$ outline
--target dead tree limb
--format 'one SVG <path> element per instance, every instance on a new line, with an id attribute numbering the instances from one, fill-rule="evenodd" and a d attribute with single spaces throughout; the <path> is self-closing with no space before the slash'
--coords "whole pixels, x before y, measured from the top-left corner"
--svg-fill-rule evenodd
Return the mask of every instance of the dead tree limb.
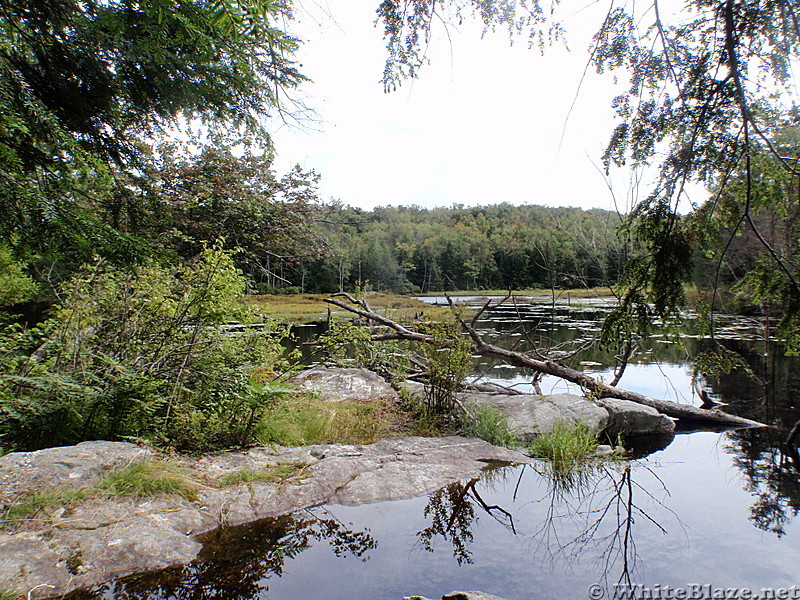
<path id="1" fill-rule="evenodd" d="M 505 349 L 484 341 L 474 328 L 475 320 L 468 322 L 457 315 L 460 324 L 473 341 L 473 354 L 496 359 L 517 367 L 529 369 L 537 373 L 554 376 L 577 385 L 597 398 L 613 398 L 626 400 L 649 406 L 668 416 L 676 419 L 698 423 L 712 423 L 740 427 L 764 427 L 763 423 L 716 410 L 709 410 L 665 400 L 651 398 L 644 395 L 607 384 L 579 371 L 552 360 L 541 359 L 522 353 Z M 334 298 L 329 298 L 324 301 L 358 315 L 369 321 L 383 325 L 394 331 L 390 339 L 401 339 L 425 343 L 434 343 L 434 337 L 411 330 L 396 322 L 365 307 L 365 303 L 358 303 L 358 306 L 349 305 Z M 386 335 L 377 334 L 373 339 L 388 339 Z M 484 306 L 481 313 L 489 307 Z"/>

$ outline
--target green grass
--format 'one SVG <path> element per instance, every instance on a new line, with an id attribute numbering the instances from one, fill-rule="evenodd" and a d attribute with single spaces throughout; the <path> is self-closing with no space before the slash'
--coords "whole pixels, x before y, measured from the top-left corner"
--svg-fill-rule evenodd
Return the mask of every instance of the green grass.
<path id="1" fill-rule="evenodd" d="M 0 528 L 8 528 L 18 526 L 34 519 L 44 509 L 51 506 L 68 505 L 78 501 L 92 498 L 141 497 L 176 494 L 192 501 L 198 500 L 199 483 L 183 470 L 163 461 L 143 460 L 109 472 L 93 487 L 74 489 L 53 489 L 28 493 L 7 508 L 0 519 Z"/>
<path id="2" fill-rule="evenodd" d="M 285 395 L 265 414 L 258 428 L 257 435 L 260 442 L 266 444 L 278 444 L 286 446 L 297 446 L 330 443 L 371 443 L 392 434 L 395 428 L 404 417 L 398 413 L 396 406 L 385 401 L 358 402 L 354 401 L 334 402 L 326 402 L 312 394 Z"/>
<path id="3" fill-rule="evenodd" d="M 0 525 L 5 528 L 35 519 L 42 510 L 50 506 L 62 505 L 86 498 L 90 496 L 91 490 L 84 488 L 73 490 L 58 490 L 34 491 L 24 496 L 18 501 L 7 507 L 0 520 Z"/>
<path id="4" fill-rule="evenodd" d="M 295 294 L 293 295 L 256 295 L 246 296 L 245 300 L 257 313 L 282 322 L 305 322 L 326 320 L 329 307 L 334 317 L 352 317 L 351 313 L 322 301 L 331 294 Z M 400 322 L 408 322 L 416 315 L 423 313 L 428 320 L 440 320 L 450 312 L 448 307 L 437 307 L 411 297 L 393 294 L 368 293 L 365 298 L 371 308 Z M 338 298 L 341 300 L 346 302 L 345 298 Z"/>
<path id="5" fill-rule="evenodd" d="M 0 600 L 19 600 L 24 597 L 21 593 L 8 584 L 0 582 Z"/>
<path id="6" fill-rule="evenodd" d="M 555 289 L 555 294 L 557 298 L 585 298 L 606 297 L 613 296 L 611 289 L 607 287 L 596 287 L 592 288 L 562 289 Z M 508 295 L 508 290 L 496 289 L 491 290 L 474 290 L 448 291 L 447 294 L 454 298 L 461 296 L 474 296 L 481 297 L 498 296 L 502 297 Z M 552 296 L 553 290 L 549 288 L 530 288 L 522 290 L 515 290 L 511 293 L 516 296 Z M 438 297 L 443 296 L 446 292 L 424 292 L 415 296 L 428 297 Z"/>
<path id="7" fill-rule="evenodd" d="M 254 482 L 272 483 L 281 485 L 302 475 L 305 471 L 306 465 L 279 465 L 271 469 L 262 470 L 245 467 L 217 479 L 215 483 L 221 487 L 232 485 Z"/>
<path id="8" fill-rule="evenodd" d="M 466 406 L 468 413 L 461 413 L 461 429 L 464 435 L 470 437 L 478 437 L 490 443 L 498 446 L 513 447 L 519 445 L 516 437 L 509 427 L 506 418 L 498 408 L 490 404 L 483 404 L 471 403 Z"/>
<path id="9" fill-rule="evenodd" d="M 597 444 L 597 437 L 585 424 L 576 424 L 570 425 L 558 422 L 551 433 L 538 436 L 529 446 L 529 452 L 534 456 L 551 459 L 553 474 L 561 476 L 569 476 L 580 462 L 595 451 Z"/>
<path id="10" fill-rule="evenodd" d="M 181 496 L 190 501 L 196 501 L 200 484 L 182 469 L 163 461 L 149 460 L 145 460 L 132 463 L 122 468 L 109 472 L 95 488 L 103 495 L 107 497 L 124 496 L 143 497 L 174 494 Z"/>

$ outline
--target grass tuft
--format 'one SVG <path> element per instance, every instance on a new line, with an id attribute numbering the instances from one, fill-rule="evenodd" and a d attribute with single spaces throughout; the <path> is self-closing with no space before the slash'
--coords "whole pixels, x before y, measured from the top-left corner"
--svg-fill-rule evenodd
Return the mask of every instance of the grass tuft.
<path id="1" fill-rule="evenodd" d="M 531 455 L 551 459 L 553 473 L 560 476 L 567 476 L 573 471 L 580 461 L 595 451 L 597 444 L 597 436 L 584 424 L 571 424 L 557 423 L 551 433 L 539 436 L 528 446 Z"/>
<path id="2" fill-rule="evenodd" d="M 21 593 L 8 584 L 0 581 L 0 600 L 19 600 L 24 597 Z"/>
<path id="3" fill-rule="evenodd" d="M 256 482 L 272 483 L 280 485 L 298 477 L 304 472 L 306 465 L 280 465 L 268 470 L 253 469 L 249 467 L 244 467 L 234 472 L 218 478 L 215 482 L 220 487 L 245 483 Z"/>
<path id="4" fill-rule="evenodd" d="M 400 418 L 394 405 L 385 401 L 358 402 L 354 401 L 336 402 L 327 402 L 312 394 L 296 394 L 283 397 L 269 410 L 260 423 L 257 434 L 261 443 L 291 446 L 331 443 L 372 443 L 392 433 Z"/>
<path id="5" fill-rule="evenodd" d="M 144 460 L 132 463 L 124 467 L 108 473 L 98 485 L 97 489 L 106 496 L 127 496 L 142 497 L 155 496 L 163 494 L 177 494 L 190 501 L 195 501 L 198 497 L 199 484 L 180 468 L 162 461 Z"/>
<path id="6" fill-rule="evenodd" d="M 495 405 L 483 403 L 471 403 L 466 406 L 469 412 L 461 414 L 461 430 L 465 436 L 478 437 L 494 445 L 508 447 L 519 446 L 517 438 L 509 427 L 506 418 Z"/>
<path id="7" fill-rule="evenodd" d="M 63 505 L 86 498 L 90 495 L 91 489 L 81 488 L 83 489 L 34 491 L 24 496 L 6 508 L 0 519 L 0 528 L 6 528 L 13 527 L 34 519 L 44 509 L 50 506 Z M 0 600 L 3 600 L 1 595 Z"/>

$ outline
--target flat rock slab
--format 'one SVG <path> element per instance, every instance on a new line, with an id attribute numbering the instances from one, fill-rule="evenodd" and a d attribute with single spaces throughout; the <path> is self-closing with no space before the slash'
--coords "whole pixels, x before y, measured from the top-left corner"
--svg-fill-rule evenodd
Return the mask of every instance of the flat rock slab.
<path id="1" fill-rule="evenodd" d="M 606 409 L 582 397 L 570 394 L 544 395 L 469 394 L 463 397 L 463 401 L 490 404 L 495 406 L 506 416 L 509 427 L 520 441 L 528 442 L 540 435 L 550 433 L 558 423 L 570 425 L 580 423 L 584 424 L 593 432 L 598 433 L 606 427 L 609 421 L 609 414 Z"/>
<path id="2" fill-rule="evenodd" d="M 356 504 L 415 497 L 431 492 L 457 480 L 478 476 L 481 469 L 492 463 L 528 463 L 532 460 L 520 453 L 491 445 L 481 440 L 457 437 L 435 438 L 410 437 L 383 441 L 368 445 L 321 445 L 298 448 L 264 448 L 180 461 L 200 480 L 210 482 L 200 490 L 198 501 L 192 502 L 180 497 L 91 499 L 68 506 L 48 507 L 17 531 L 0 532 L 0 579 L 31 598 L 47 598 L 128 575 L 188 563 L 196 557 L 202 546 L 195 537 L 220 526 L 240 524 L 326 503 Z M 61 472 L 59 467 L 65 456 L 81 456 L 81 473 L 93 473 L 95 479 L 120 463 L 108 458 L 106 442 L 87 442 L 78 446 L 3 457 L 4 465 L 14 465 L 20 481 L 39 485 L 48 473 L 61 473 L 56 480 L 73 486 L 77 478 L 91 486 L 92 477 L 69 477 L 74 465 Z M 218 477 L 242 469 L 268 470 L 277 465 L 298 466 L 297 476 L 278 485 L 259 480 L 221 488 L 209 484 Z M 115 446 L 114 454 L 132 461 L 155 454 L 128 443 Z M 103 466 L 91 466 L 86 456 L 98 456 Z M 17 495 L 24 491 L 21 484 L 12 486 Z"/>
<path id="3" fill-rule="evenodd" d="M 385 380 L 375 373 L 366 369 L 354 368 L 319 368 L 306 369 L 289 381 L 294 384 L 319 393 L 323 399 L 332 402 L 368 400 L 380 399 L 399 400 L 398 394 Z"/>

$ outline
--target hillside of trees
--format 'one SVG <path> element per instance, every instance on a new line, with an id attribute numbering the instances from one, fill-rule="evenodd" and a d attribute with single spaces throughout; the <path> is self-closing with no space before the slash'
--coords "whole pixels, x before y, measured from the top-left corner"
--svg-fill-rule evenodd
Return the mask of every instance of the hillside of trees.
<path id="1" fill-rule="evenodd" d="M 626 251 L 617 231 L 621 217 L 615 212 L 525 205 L 497 204 L 472 208 L 460 206 L 430 209 L 415 207 L 381 207 L 368 211 L 338 206 L 325 209 L 318 224 L 320 237 L 325 240 L 322 254 L 281 261 L 278 272 L 264 273 L 254 286 L 265 291 L 335 292 L 365 286 L 373 290 L 406 293 L 456 290 L 595 287 L 609 285 L 617 281 L 623 267 Z"/>

